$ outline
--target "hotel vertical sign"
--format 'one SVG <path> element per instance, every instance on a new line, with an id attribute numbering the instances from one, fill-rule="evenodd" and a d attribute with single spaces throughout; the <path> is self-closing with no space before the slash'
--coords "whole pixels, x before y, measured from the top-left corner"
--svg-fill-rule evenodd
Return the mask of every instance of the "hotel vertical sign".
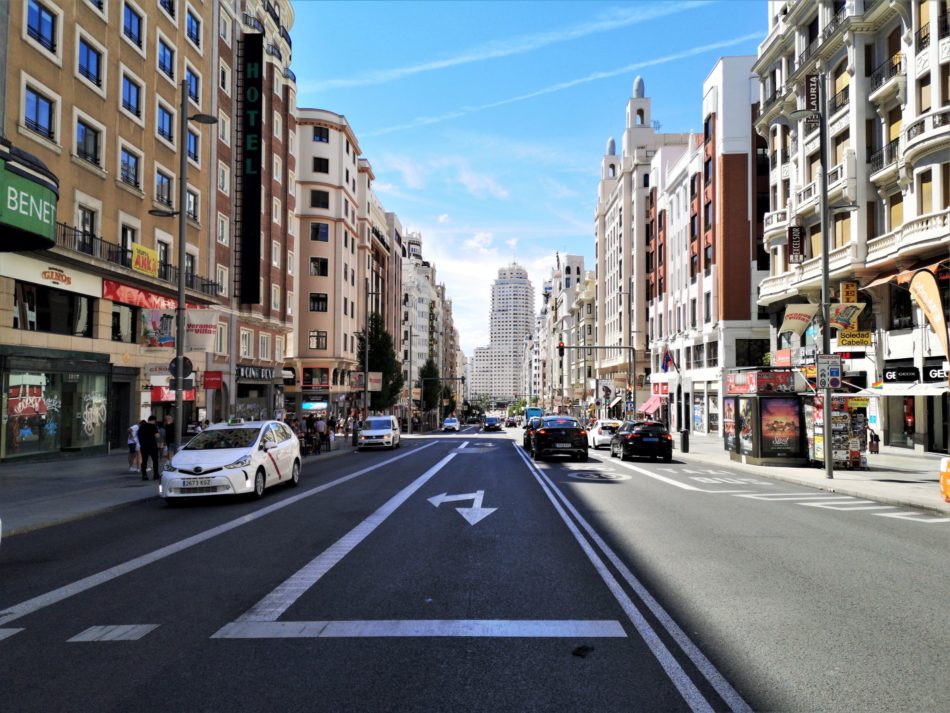
<path id="1" fill-rule="evenodd" d="M 816 113 L 812 117 L 805 119 L 805 123 L 809 130 L 818 128 L 821 118 L 818 113 L 824 108 L 820 106 L 820 87 L 821 75 L 817 74 L 806 75 L 805 82 L 805 108 Z"/>
<path id="2" fill-rule="evenodd" d="M 239 167 L 242 192 L 240 211 L 241 228 L 240 247 L 240 304 L 261 304 L 260 283 L 261 227 L 263 83 L 264 64 L 263 57 L 263 34 L 245 33 L 242 38 L 242 60 L 240 66 L 240 125 L 239 148 L 241 158 Z"/>

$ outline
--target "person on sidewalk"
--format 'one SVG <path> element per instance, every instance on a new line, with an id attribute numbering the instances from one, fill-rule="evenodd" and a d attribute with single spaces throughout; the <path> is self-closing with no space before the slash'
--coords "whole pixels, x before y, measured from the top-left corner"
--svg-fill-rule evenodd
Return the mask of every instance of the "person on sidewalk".
<path id="1" fill-rule="evenodd" d="M 175 424 L 171 414 L 166 414 L 164 422 L 164 433 L 163 431 L 164 445 L 163 453 L 169 460 L 173 457 L 176 451 L 176 437 Z"/>
<path id="2" fill-rule="evenodd" d="M 137 433 L 138 435 L 139 424 L 134 423 L 128 428 L 127 439 L 127 443 L 129 451 L 128 458 L 129 468 L 129 472 L 135 472 L 141 468 L 140 462 L 141 458 L 140 450 Z"/>
<path id="3" fill-rule="evenodd" d="M 148 461 L 151 458 L 153 465 L 153 479 L 158 480 L 160 476 L 159 471 L 159 448 L 158 444 L 159 434 L 159 429 L 156 423 L 156 419 L 154 415 L 150 415 L 147 421 L 143 421 L 139 424 L 138 437 L 141 450 L 141 470 L 142 480 L 147 480 Z"/>
<path id="4" fill-rule="evenodd" d="M 318 455 L 328 444 L 327 440 L 327 424 L 322 414 L 316 422 L 315 428 L 316 430 L 316 450 Z"/>

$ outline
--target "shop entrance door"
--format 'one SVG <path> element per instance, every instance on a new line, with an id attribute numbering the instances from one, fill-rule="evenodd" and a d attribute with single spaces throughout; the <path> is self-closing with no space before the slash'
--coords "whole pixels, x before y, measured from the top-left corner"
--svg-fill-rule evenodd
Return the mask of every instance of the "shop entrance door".
<path id="1" fill-rule="evenodd" d="M 110 449 L 126 450 L 127 446 L 127 431 L 131 423 L 130 401 L 131 395 L 131 384 L 127 382 L 121 382 L 113 381 L 108 405 L 109 423 L 109 441 Z"/>
<path id="2" fill-rule="evenodd" d="M 950 425 L 948 421 L 950 406 L 950 394 L 946 393 L 939 396 L 927 396 L 927 450 L 933 452 L 948 453 L 948 436 L 950 436 Z"/>

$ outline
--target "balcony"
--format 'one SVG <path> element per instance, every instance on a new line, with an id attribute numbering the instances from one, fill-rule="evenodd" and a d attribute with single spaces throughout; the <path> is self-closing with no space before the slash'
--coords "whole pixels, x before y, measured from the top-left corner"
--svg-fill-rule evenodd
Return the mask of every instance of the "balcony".
<path id="1" fill-rule="evenodd" d="M 282 53 L 277 45 L 272 44 L 268 44 L 265 48 L 265 54 L 276 57 L 277 59 L 281 61 L 283 60 Z"/>
<path id="2" fill-rule="evenodd" d="M 918 53 L 930 46 L 930 26 L 929 23 L 915 33 L 915 48 Z"/>
<path id="3" fill-rule="evenodd" d="M 850 88 L 849 86 L 845 86 L 844 88 L 832 97 L 829 101 L 829 119 L 834 116 L 837 112 L 847 108 L 849 104 Z"/>
<path id="4" fill-rule="evenodd" d="M 822 33 L 822 36 L 825 41 L 829 40 L 843 25 L 845 20 L 847 17 L 847 8 L 842 8 L 831 20 L 825 27 Z"/>
<path id="5" fill-rule="evenodd" d="M 281 26 L 280 31 L 280 35 L 283 40 L 287 43 L 288 48 L 292 49 L 292 42 L 291 37 L 287 31 L 285 27 Z"/>
<path id="6" fill-rule="evenodd" d="M 898 88 L 898 82 L 891 82 L 897 77 L 903 77 L 907 74 L 904 59 L 903 53 L 896 53 L 874 69 L 869 78 L 869 99 L 874 102 L 881 103 L 889 100 L 892 95 Z"/>
<path id="7" fill-rule="evenodd" d="M 801 189 L 796 192 L 796 203 L 800 208 L 804 208 L 805 204 L 817 197 L 818 189 L 818 180 L 813 180 Z"/>
<path id="8" fill-rule="evenodd" d="M 769 212 L 765 214 L 763 221 L 763 239 L 766 244 L 767 249 L 774 247 L 772 243 L 777 241 L 781 238 L 785 238 L 788 221 L 789 211 L 787 207 L 779 210 Z"/>
<path id="9" fill-rule="evenodd" d="M 867 246 L 866 266 L 873 267 L 885 262 L 899 259 L 906 260 L 930 252 L 944 241 L 950 227 L 950 208 L 909 220 L 899 227 L 883 235 L 868 241 Z"/>
<path id="10" fill-rule="evenodd" d="M 950 24 L 948 24 L 948 14 L 944 12 L 938 19 L 938 39 L 943 39 L 950 35 Z"/>
<path id="11" fill-rule="evenodd" d="M 296 84 L 296 76 L 294 72 L 289 69 L 291 68 L 285 68 L 283 71 L 283 78 L 287 79 Z"/>
<path id="12" fill-rule="evenodd" d="M 279 27 L 280 24 L 280 17 L 279 13 L 274 5 L 268 0 L 264 0 L 265 9 L 268 14 L 272 19 Z"/>
<path id="13" fill-rule="evenodd" d="M 799 72 L 802 68 L 815 54 L 821 42 L 821 38 L 820 37 L 813 39 L 798 57 L 795 67 L 795 73 Z"/>
<path id="14" fill-rule="evenodd" d="M 258 32 L 264 33 L 265 29 L 263 23 L 256 17 L 247 13 L 242 13 L 242 20 L 244 25 Z"/>
<path id="15" fill-rule="evenodd" d="M 950 107 L 943 107 L 924 114 L 912 123 L 908 125 L 904 133 L 903 157 L 907 167 L 912 167 L 924 157 L 946 149 L 948 139 L 950 139 Z"/>
<path id="16" fill-rule="evenodd" d="M 887 169 L 892 167 L 896 168 L 897 161 L 900 153 L 900 139 L 895 139 L 877 151 L 869 152 L 867 159 L 870 179 L 874 180 L 875 174 L 883 173 Z"/>
<path id="17" fill-rule="evenodd" d="M 61 223 L 57 223 L 56 245 L 68 251 L 84 255 L 113 267 L 116 277 L 127 277 L 132 263 L 131 250 L 109 242 L 96 235 L 78 228 Z M 216 296 L 218 286 L 215 282 L 187 272 L 185 276 L 186 287 L 210 296 Z M 159 267 L 158 279 L 177 285 L 178 272 L 175 267 L 162 263 Z"/>

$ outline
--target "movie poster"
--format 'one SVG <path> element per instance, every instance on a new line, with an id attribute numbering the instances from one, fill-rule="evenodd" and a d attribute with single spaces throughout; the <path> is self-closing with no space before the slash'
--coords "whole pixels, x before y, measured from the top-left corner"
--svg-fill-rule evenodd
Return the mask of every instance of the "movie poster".
<path id="1" fill-rule="evenodd" d="M 755 406 L 754 399 L 748 398 L 740 398 L 739 401 L 737 425 L 739 448 L 739 452 L 744 455 L 753 455 L 755 438 L 754 430 L 755 422 Z"/>
<path id="2" fill-rule="evenodd" d="M 801 425 L 798 400 L 790 398 L 778 398 L 774 399 L 761 399 L 760 404 L 761 448 L 760 453 L 761 457 L 796 457 L 800 455 L 801 433 Z"/>
<path id="3" fill-rule="evenodd" d="M 724 398 L 722 402 L 723 410 L 723 432 L 724 446 L 726 451 L 735 452 L 736 450 L 735 398 Z"/>

